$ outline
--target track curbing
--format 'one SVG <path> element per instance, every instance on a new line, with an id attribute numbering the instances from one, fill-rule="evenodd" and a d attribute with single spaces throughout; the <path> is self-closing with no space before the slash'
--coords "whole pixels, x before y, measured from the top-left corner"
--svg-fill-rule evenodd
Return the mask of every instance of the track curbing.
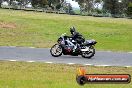
<path id="1" fill-rule="evenodd" d="M 102 67 L 100 66 L 105 67 L 112 67 L 112 65 L 100 65 L 88 64 L 81 64 L 79 65 L 88 66 L 93 66 Z M 43 63 L 50 64 L 60 64 L 62 63 L 56 63 L 47 61 Z M 61 64 L 73 65 L 77 65 L 79 64 L 73 63 L 63 63 Z M 23 61 L 26 62 L 31 63 L 36 62 L 38 61 L 34 61 L 30 60 L 28 61 Z M 9 60 L 7 61 L 15 62 L 21 62 L 17 60 L 15 60 L 11 59 L 13 60 Z M 115 66 L 118 67 L 123 67 L 127 68 L 132 67 L 132 66 Z M 6 61 L 8 60 L 4 60 Z"/>

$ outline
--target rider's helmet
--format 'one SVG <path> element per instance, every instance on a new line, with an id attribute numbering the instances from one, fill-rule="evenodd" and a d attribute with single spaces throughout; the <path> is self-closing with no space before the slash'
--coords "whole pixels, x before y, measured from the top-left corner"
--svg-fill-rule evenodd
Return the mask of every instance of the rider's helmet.
<path id="1" fill-rule="evenodd" d="M 70 30 L 71 34 L 72 34 L 76 31 L 74 27 L 71 27 Z"/>

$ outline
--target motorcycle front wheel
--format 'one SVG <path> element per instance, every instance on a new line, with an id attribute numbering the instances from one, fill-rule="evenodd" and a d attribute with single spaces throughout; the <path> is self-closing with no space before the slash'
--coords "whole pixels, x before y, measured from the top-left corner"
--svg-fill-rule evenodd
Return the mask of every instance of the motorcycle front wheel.
<path id="1" fill-rule="evenodd" d="M 56 44 L 52 46 L 50 50 L 51 55 L 55 57 L 58 57 L 62 55 L 62 47 L 58 44 Z"/>
<path id="2" fill-rule="evenodd" d="M 82 57 L 86 58 L 90 58 L 89 59 L 94 56 L 95 52 L 95 50 L 93 46 L 89 46 L 89 50 L 87 51 L 83 51 L 81 55 L 82 55 Z"/>

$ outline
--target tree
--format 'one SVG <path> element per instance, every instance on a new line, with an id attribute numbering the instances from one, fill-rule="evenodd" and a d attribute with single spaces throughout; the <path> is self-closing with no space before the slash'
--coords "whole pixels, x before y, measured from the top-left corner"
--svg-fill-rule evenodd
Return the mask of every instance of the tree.
<path id="1" fill-rule="evenodd" d="M 33 7 L 43 7 L 48 4 L 48 1 L 46 0 L 32 0 L 32 2 L 31 2 Z"/>
<path id="2" fill-rule="evenodd" d="M 103 8 L 104 8 L 106 12 L 108 12 L 112 14 L 112 16 L 118 16 L 116 15 L 121 16 L 122 14 L 126 14 L 128 6 L 128 4 L 129 0 L 104 0 L 104 4 Z"/>
<path id="3" fill-rule="evenodd" d="M 49 5 L 49 7 L 56 8 L 60 8 L 62 2 L 64 2 L 64 0 L 32 0 L 32 2 L 31 2 L 34 8 L 35 7 L 44 7 L 45 5 Z"/>
<path id="4" fill-rule="evenodd" d="M 131 17 L 132 17 L 132 2 L 129 2 L 127 11 L 127 15 Z"/>
<path id="5" fill-rule="evenodd" d="M 94 0 L 85 0 L 86 6 L 85 7 L 85 11 L 89 13 L 91 13 L 91 12 L 93 8 L 93 4 Z"/>
<path id="6" fill-rule="evenodd" d="M 80 10 L 82 11 L 80 11 L 82 15 L 82 12 L 87 12 L 89 15 L 93 13 L 95 10 L 94 11 L 95 7 L 94 9 L 95 4 L 100 3 L 103 1 L 101 0 L 74 0 L 77 1 L 80 6 Z"/>
<path id="7" fill-rule="evenodd" d="M 0 9 L 1 7 L 2 0 L 0 0 Z"/>
<path id="8" fill-rule="evenodd" d="M 82 14 L 83 13 L 85 4 L 84 5 L 85 0 L 75 0 L 77 3 L 78 1 L 78 3 L 80 7 L 80 14 Z"/>
<path id="9" fill-rule="evenodd" d="M 63 0 L 48 0 L 48 5 L 54 9 L 60 9 L 61 8 L 61 4 L 65 1 Z"/>
<path id="10" fill-rule="evenodd" d="M 105 11 L 111 13 L 111 14 L 115 14 L 115 5 L 116 1 L 114 0 L 104 0 L 104 6 L 103 7 Z"/>
<path id="11" fill-rule="evenodd" d="M 125 17 L 126 13 L 129 14 L 131 13 L 131 5 L 128 6 L 128 5 L 131 1 L 132 4 L 132 0 L 74 0 L 77 1 L 80 6 L 80 8 L 81 12 L 80 10 L 81 14 L 83 12 L 92 13 L 97 11 L 98 14 L 98 10 L 100 13 L 100 11 L 104 13 L 109 13 L 114 17 L 120 17 L 124 15 Z M 103 4 L 103 8 L 102 11 L 97 8 L 95 8 L 95 6 L 100 4 L 101 2 Z"/>
<path id="12" fill-rule="evenodd" d="M 40 0 L 40 6 L 43 7 L 48 4 L 48 1 L 46 0 Z"/>

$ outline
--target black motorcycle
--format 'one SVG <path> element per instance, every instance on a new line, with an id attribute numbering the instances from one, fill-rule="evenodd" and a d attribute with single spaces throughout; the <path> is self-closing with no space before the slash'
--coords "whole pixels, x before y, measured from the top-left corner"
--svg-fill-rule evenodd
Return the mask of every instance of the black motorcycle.
<path id="1" fill-rule="evenodd" d="M 64 33 L 64 35 L 63 33 L 57 41 L 58 43 L 52 46 L 50 50 L 51 55 L 55 57 L 58 57 L 62 55 L 62 54 L 65 55 L 69 55 L 76 56 L 80 55 L 85 58 L 90 58 L 94 56 L 95 52 L 94 46 L 97 42 L 94 40 L 86 40 L 81 44 L 79 44 L 75 41 L 70 38 L 71 37 L 66 36 L 66 33 Z M 76 49 L 75 47 L 76 45 Z"/>

